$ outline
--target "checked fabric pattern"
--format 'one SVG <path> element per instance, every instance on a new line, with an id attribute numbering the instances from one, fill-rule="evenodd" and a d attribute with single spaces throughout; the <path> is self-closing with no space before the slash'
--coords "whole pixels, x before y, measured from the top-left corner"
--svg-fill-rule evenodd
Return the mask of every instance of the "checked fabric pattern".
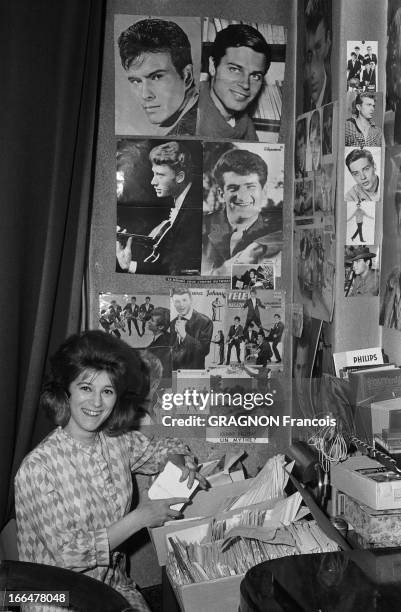
<path id="1" fill-rule="evenodd" d="M 106 527 L 127 514 L 130 508 L 132 496 L 132 472 L 152 475 L 157 473 L 168 452 L 189 454 L 187 447 L 177 439 L 163 439 L 154 441 L 136 431 L 113 437 L 100 433 L 94 445 L 87 446 L 72 438 L 59 426 L 33 450 L 23 461 L 15 479 L 15 495 L 19 560 L 52 565 L 82 572 L 115 588 L 138 610 L 148 611 L 148 607 L 125 570 L 125 556 L 117 551 L 110 551 Z"/>

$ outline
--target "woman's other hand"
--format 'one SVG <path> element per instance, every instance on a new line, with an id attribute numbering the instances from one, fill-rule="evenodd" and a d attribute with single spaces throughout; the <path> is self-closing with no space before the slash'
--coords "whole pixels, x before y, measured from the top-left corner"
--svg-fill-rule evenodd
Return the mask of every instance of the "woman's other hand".
<path id="1" fill-rule="evenodd" d="M 156 500 L 144 499 L 131 514 L 136 516 L 144 528 L 145 527 L 157 527 L 163 525 L 166 521 L 182 517 L 181 511 L 175 510 L 170 506 L 177 504 L 182 504 L 188 502 L 188 498 L 178 497 Z"/>

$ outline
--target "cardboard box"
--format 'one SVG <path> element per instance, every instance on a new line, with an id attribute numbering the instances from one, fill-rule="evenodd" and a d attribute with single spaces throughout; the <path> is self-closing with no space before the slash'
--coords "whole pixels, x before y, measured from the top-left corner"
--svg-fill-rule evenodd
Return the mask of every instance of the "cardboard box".
<path id="1" fill-rule="evenodd" d="M 195 493 L 191 504 L 190 504 L 183 510 L 184 518 L 177 521 L 171 521 L 162 526 L 157 528 L 149 529 L 150 536 L 155 548 L 160 567 L 166 564 L 167 554 L 167 549 L 166 536 L 185 528 L 195 526 L 203 523 L 205 518 L 211 517 L 217 514 L 225 504 L 226 500 L 234 497 L 238 497 L 248 490 L 252 484 L 253 479 L 248 479 L 229 484 L 210 488 L 206 491 L 201 490 Z"/>
<path id="2" fill-rule="evenodd" d="M 401 479 L 396 479 L 396 473 L 392 476 L 388 477 L 389 472 L 378 462 L 365 456 L 358 456 L 356 457 L 351 457 L 345 461 L 331 467 L 331 482 L 334 487 L 375 510 L 384 510 L 401 508 Z"/>
<path id="3" fill-rule="evenodd" d="M 238 612 L 240 601 L 240 584 L 244 577 L 244 573 L 243 574 L 216 579 L 201 583 L 195 583 L 188 585 L 179 586 L 169 579 L 178 601 L 182 612 Z"/>
<path id="4" fill-rule="evenodd" d="M 382 547 L 392 547 L 401 545 L 401 510 L 374 510 L 368 506 L 359 502 L 348 495 L 344 495 L 344 518 L 370 545 Z"/>

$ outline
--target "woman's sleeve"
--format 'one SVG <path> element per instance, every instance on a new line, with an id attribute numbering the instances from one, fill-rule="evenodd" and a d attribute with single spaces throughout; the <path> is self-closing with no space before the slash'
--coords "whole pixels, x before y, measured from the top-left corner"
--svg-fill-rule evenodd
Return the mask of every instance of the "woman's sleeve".
<path id="1" fill-rule="evenodd" d="M 135 431 L 127 433 L 129 440 L 130 466 L 131 470 L 142 474 L 152 475 L 158 473 L 167 460 L 168 454 L 182 454 L 194 459 L 190 449 L 183 442 L 176 438 L 150 439 L 140 432 Z"/>
<path id="2" fill-rule="evenodd" d="M 110 550 L 106 527 L 95 529 L 87 529 L 84 524 L 79 529 L 80 494 L 78 490 L 76 498 L 68 501 L 68 511 L 55 481 L 54 476 L 47 467 L 35 462 L 26 462 L 20 469 L 15 480 L 15 495 L 18 547 L 20 560 L 51 564 L 52 556 L 57 566 L 75 570 L 84 570 L 99 566 L 108 566 L 110 562 Z"/>

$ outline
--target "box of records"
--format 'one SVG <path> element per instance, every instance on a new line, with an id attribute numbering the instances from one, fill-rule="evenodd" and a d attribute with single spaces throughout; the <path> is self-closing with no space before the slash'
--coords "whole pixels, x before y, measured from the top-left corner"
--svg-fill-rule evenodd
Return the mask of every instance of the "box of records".
<path id="1" fill-rule="evenodd" d="M 182 509 L 183 519 L 169 521 L 160 527 L 149 530 L 151 539 L 155 547 L 160 566 L 166 565 L 167 553 L 167 537 L 177 531 L 187 527 L 195 527 L 205 522 L 205 518 L 222 516 L 235 510 L 280 498 L 284 496 L 284 489 L 288 480 L 288 475 L 284 469 L 285 461 L 284 455 L 276 455 L 269 460 L 255 478 L 236 480 L 239 470 L 230 473 L 231 481 L 227 484 L 218 484 L 225 481 L 220 473 L 220 480 L 216 482 L 216 474 L 209 479 L 212 485 L 207 491 L 198 490 L 193 493 L 191 503 Z M 185 485 L 183 490 L 179 491 L 175 487 L 177 483 L 164 483 L 167 492 L 163 497 L 184 497 Z M 231 461 L 225 464 L 226 472 L 229 465 L 233 465 L 234 457 Z"/>
<path id="2" fill-rule="evenodd" d="M 160 566 L 165 566 L 167 557 L 167 549 L 166 536 L 184 528 L 186 526 L 195 526 L 204 521 L 205 517 L 210 517 L 230 507 L 230 504 L 249 488 L 252 483 L 252 479 L 248 479 L 220 486 L 213 486 L 205 492 L 201 490 L 195 493 L 191 503 L 182 509 L 183 519 L 169 521 L 160 527 L 154 528 L 149 530 L 150 536 L 155 548 L 158 560 Z"/>
<path id="3" fill-rule="evenodd" d="M 285 556 L 300 554 L 328 552 L 338 550 L 337 544 L 323 533 L 314 520 L 304 520 L 305 515 L 309 514 L 309 509 L 301 508 L 302 498 L 297 492 L 287 498 L 273 500 L 237 510 L 228 515 L 207 520 L 195 527 L 189 527 L 175 533 L 168 537 L 169 552 L 166 567 L 168 577 L 183 612 L 232 612 L 238 609 L 240 598 L 240 584 L 248 569 L 261 562 Z"/>
<path id="4" fill-rule="evenodd" d="M 401 475 L 389 470 L 376 461 L 365 456 L 349 457 L 346 461 L 331 466 L 331 483 L 333 487 L 375 510 L 384 510 L 401 508 Z"/>

